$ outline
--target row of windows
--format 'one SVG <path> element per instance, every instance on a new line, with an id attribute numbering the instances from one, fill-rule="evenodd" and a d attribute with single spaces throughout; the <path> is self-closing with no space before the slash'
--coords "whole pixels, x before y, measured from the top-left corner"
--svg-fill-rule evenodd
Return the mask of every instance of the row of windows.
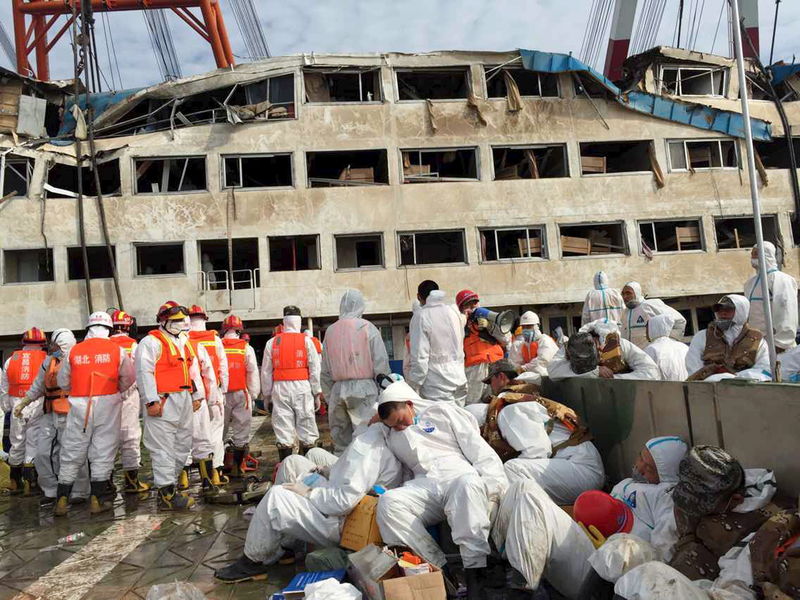
<path id="1" fill-rule="evenodd" d="M 258 238 L 240 238 L 233 240 L 232 264 L 233 272 L 229 273 L 228 240 L 203 240 L 196 242 L 200 261 L 199 284 L 202 289 L 248 288 L 260 286 L 260 274 Z M 397 264 L 401 267 L 421 265 L 468 264 L 465 229 L 397 232 Z M 483 228 L 477 230 L 481 263 L 506 262 L 549 259 L 546 225 Z M 557 225 L 561 258 L 630 254 L 624 222 L 561 224 Z M 647 257 L 660 253 L 706 250 L 701 218 L 676 220 L 650 220 L 638 222 L 640 247 L 638 252 Z M 320 235 L 270 236 L 267 240 L 269 252 L 269 272 L 321 270 Z M 334 267 L 337 271 L 385 268 L 384 233 L 333 235 Z M 186 274 L 184 242 L 134 243 L 135 276 Z M 52 249 L 4 250 L 4 283 L 20 283 L 55 280 Z M 748 248 L 755 244 L 754 223 L 750 217 L 714 217 L 717 249 Z M 105 246 L 87 247 L 89 271 L 92 278 L 111 277 L 111 263 Z M 67 247 L 68 280 L 84 278 L 81 247 Z M 779 246 L 781 237 L 776 215 L 765 215 L 762 221 L 765 238 Z M 800 232 L 794 231 L 796 241 Z"/>
<path id="2" fill-rule="evenodd" d="M 308 187 L 389 185 L 388 151 L 383 149 L 340 151 L 314 151 L 305 153 Z M 402 149 L 399 154 L 403 184 L 455 181 L 478 181 L 480 177 L 479 151 L 475 146 L 427 149 Z M 208 190 L 206 156 L 183 156 L 179 157 L 136 157 L 133 161 L 136 194 L 168 194 Z M 567 143 L 505 146 L 492 146 L 493 180 L 530 179 L 570 177 Z M 289 188 L 296 185 L 291 153 L 221 155 L 221 189 Z M 654 169 L 652 140 L 613 142 L 580 142 L 581 176 L 648 172 Z M 667 140 L 668 170 L 678 172 L 739 167 L 737 144 L 734 139 Z M 7 156 L 4 164 L 3 196 L 13 192 L 20 196 L 27 195 L 33 171 L 33 158 Z M 48 170 L 45 189 L 49 197 L 74 197 L 78 189 L 78 168 L 55 163 Z M 121 194 L 119 159 L 114 159 L 97 165 L 101 191 L 105 195 Z M 81 170 L 81 184 L 84 195 L 97 195 L 94 173 L 88 168 Z M 765 153 L 767 169 L 780 159 L 784 152 Z"/>

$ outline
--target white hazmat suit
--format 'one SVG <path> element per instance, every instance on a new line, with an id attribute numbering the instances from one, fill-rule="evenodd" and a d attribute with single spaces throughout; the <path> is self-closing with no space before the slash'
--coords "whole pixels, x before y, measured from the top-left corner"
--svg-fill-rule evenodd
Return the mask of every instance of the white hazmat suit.
<path id="1" fill-rule="evenodd" d="M 647 322 L 654 316 L 664 314 L 671 316 L 673 320 L 673 327 L 670 335 L 674 338 L 679 338 L 684 335 L 686 320 L 678 311 L 669 306 L 659 299 L 645 299 L 640 284 L 632 280 L 624 285 L 634 291 L 636 307 L 632 308 L 625 307 L 622 313 L 620 329 L 623 338 L 643 349 L 648 345 L 647 334 Z"/>
<path id="2" fill-rule="evenodd" d="M 454 401 L 462 407 L 466 401 L 467 381 L 464 364 L 464 318 L 453 304 L 446 302 L 444 292 L 439 289 L 430 292 L 425 304 L 413 314 L 410 324 L 410 350 L 408 374 L 408 383 L 425 399 L 435 401 Z"/>
<path id="3" fill-rule="evenodd" d="M 775 342 L 776 347 L 786 350 L 796 347 L 796 338 L 798 327 L 798 284 L 794 277 L 780 271 L 776 255 L 776 247 L 770 242 L 764 241 L 764 254 L 767 268 Z M 749 324 L 753 327 L 766 334 L 766 322 L 764 314 L 762 291 L 757 259 L 752 259 L 756 274 L 745 283 L 744 290 L 744 295 L 750 302 Z"/>
<path id="4" fill-rule="evenodd" d="M 242 448 L 249 443 L 252 418 L 252 400 L 257 398 L 263 389 L 259 373 L 255 352 L 249 343 L 245 347 L 244 361 L 245 379 L 245 389 L 232 390 L 231 378 L 232 370 L 231 365 L 236 363 L 232 354 L 230 360 L 226 359 L 226 366 L 228 377 L 224 405 L 224 422 L 223 437 L 224 441 L 230 440 L 235 447 Z M 224 331 L 223 338 L 228 339 L 241 337 L 235 329 Z M 214 467 L 220 466 L 218 458 L 215 453 Z M 269 395 L 265 392 L 265 396 Z"/>
<path id="5" fill-rule="evenodd" d="M 601 319 L 614 322 L 620 322 L 622 312 L 624 305 L 620 291 L 618 289 L 610 288 L 607 274 L 602 271 L 598 271 L 593 277 L 594 289 L 588 292 L 584 301 L 582 313 L 582 325 Z"/>
<path id="6" fill-rule="evenodd" d="M 328 404 L 328 421 L 336 452 L 341 454 L 356 435 L 366 428 L 376 409 L 378 391 L 375 376 L 390 372 L 387 352 L 380 331 L 371 323 L 361 317 L 365 309 L 365 303 L 361 292 L 352 289 L 346 291 L 340 302 L 340 319 L 326 329 L 321 363 L 320 384 Z"/>
<path id="7" fill-rule="evenodd" d="M 559 350 L 558 344 L 549 336 L 542 333 L 537 325 L 534 329 L 524 330 L 520 335 L 516 336 L 509 348 L 508 359 L 523 372 L 530 372 L 542 376 L 548 376 L 547 368 L 549 363 Z M 524 348 L 530 348 L 535 342 L 537 355 L 530 357 L 531 353 L 526 354 L 530 360 L 525 360 L 526 356 Z"/>
<path id="8" fill-rule="evenodd" d="M 120 451 L 122 466 L 124 471 L 139 469 L 141 465 L 141 438 L 142 434 L 140 420 L 142 407 L 136 384 L 135 383 L 122 394 L 120 445 Z M 129 349 L 125 348 L 130 359 L 135 363 L 135 354 L 138 343 L 134 341 Z M 113 341 L 122 336 L 129 337 L 124 333 L 110 335 Z"/>
<path id="9" fill-rule="evenodd" d="M 685 359 L 688 352 L 688 345 L 670 338 L 670 334 L 673 330 L 673 321 L 671 316 L 667 314 L 652 316 L 648 321 L 647 328 L 649 337 L 652 341 L 644 348 L 644 352 L 653 359 L 659 369 L 661 375 L 660 379 L 670 381 L 684 381 L 688 376 Z"/>
<path id="10" fill-rule="evenodd" d="M 10 414 L 9 440 L 11 445 L 8 455 L 8 464 L 14 466 L 20 466 L 33 463 L 37 453 L 38 436 L 42 418 L 42 407 L 43 397 L 39 397 L 25 407 L 21 417 L 14 416 L 14 410 L 23 398 L 12 396 L 9 392 L 10 387 L 8 376 L 11 357 L 5 361 L 4 367 L 0 372 L 0 399 L 4 411 Z M 42 351 L 42 345 L 23 345 L 22 351 Z M 33 373 L 30 377 L 36 377 Z"/>

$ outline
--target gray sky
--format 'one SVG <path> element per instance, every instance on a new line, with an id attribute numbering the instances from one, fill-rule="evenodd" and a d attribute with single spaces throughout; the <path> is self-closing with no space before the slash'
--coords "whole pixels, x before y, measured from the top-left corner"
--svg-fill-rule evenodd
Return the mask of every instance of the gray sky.
<path id="1" fill-rule="evenodd" d="M 343 52 L 422 51 L 454 49 L 507 50 L 519 47 L 579 55 L 593 0 L 378 0 L 254 0 L 273 56 L 305 52 Z M 160 81 L 160 76 L 141 13 L 130 12 L 98 17 L 97 35 L 102 70 L 111 83 L 105 40 L 106 35 L 113 37 L 122 77 L 122 87 L 137 87 Z M 687 21 L 695 13 L 698 33 L 694 49 L 714 52 L 721 55 L 729 53 L 725 11 L 718 26 L 723 0 L 686 0 Z M 184 76 L 214 69 L 210 47 L 172 13 L 167 14 Z M 781 2 L 775 48 L 775 59 L 791 60 L 794 53 L 800 54 L 797 33 L 800 29 L 800 1 L 785 0 Z M 66 38 L 51 53 L 52 78 L 69 78 L 72 72 L 72 54 Z M 768 60 L 775 0 L 760 0 L 762 60 Z M 678 0 L 668 0 L 668 5 L 655 44 L 673 45 Z M 235 55 L 245 56 L 246 52 L 228 0 L 221 0 Z M 0 19 L 11 36 L 11 1 L 7 0 L 0 5 Z M 0 53 L 0 65 L 13 66 L 4 54 Z M 607 37 L 605 33 L 600 57 L 604 56 Z M 639 0 L 639 10 L 651 0 Z"/>

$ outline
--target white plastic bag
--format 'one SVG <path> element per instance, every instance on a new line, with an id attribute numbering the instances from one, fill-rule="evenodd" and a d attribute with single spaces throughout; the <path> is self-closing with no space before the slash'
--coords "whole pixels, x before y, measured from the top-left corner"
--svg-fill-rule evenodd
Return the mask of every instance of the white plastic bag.
<path id="1" fill-rule="evenodd" d="M 352 585 L 348 583 L 341 583 L 332 578 L 331 578 L 307 585 L 304 589 L 305 600 L 362 600 L 362 594 Z"/>
<path id="2" fill-rule="evenodd" d="M 605 580 L 614 583 L 630 570 L 642 564 L 659 559 L 657 551 L 651 544 L 634 535 L 621 533 L 610 536 L 608 540 L 589 557 L 589 562 L 597 574 Z"/>

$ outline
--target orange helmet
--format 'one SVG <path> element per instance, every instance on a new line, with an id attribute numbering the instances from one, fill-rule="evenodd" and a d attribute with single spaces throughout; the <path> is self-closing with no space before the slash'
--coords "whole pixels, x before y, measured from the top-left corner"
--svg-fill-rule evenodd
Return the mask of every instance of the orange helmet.
<path id="1" fill-rule="evenodd" d="M 208 321 L 208 317 L 203 307 L 195 304 L 189 307 L 188 317 L 201 317 Z"/>
<path id="2" fill-rule="evenodd" d="M 157 315 L 157 321 L 160 322 L 168 320 L 175 320 L 182 319 L 188 316 L 188 309 L 174 301 L 166 301 L 159 309 Z"/>
<path id="3" fill-rule="evenodd" d="M 33 344 L 45 345 L 47 344 L 47 340 L 45 335 L 43 331 L 36 327 L 34 327 L 26 331 L 25 331 L 22 337 L 22 344 L 27 345 L 35 345 Z"/>
<path id="4" fill-rule="evenodd" d="M 133 317 L 127 313 L 121 310 L 117 309 L 112 312 L 111 316 L 114 327 L 118 329 L 128 330 L 133 324 Z"/>
<path id="5" fill-rule="evenodd" d="M 221 329 L 224 332 L 231 329 L 241 332 L 244 328 L 242 320 L 238 316 L 230 315 L 224 319 Z"/>

